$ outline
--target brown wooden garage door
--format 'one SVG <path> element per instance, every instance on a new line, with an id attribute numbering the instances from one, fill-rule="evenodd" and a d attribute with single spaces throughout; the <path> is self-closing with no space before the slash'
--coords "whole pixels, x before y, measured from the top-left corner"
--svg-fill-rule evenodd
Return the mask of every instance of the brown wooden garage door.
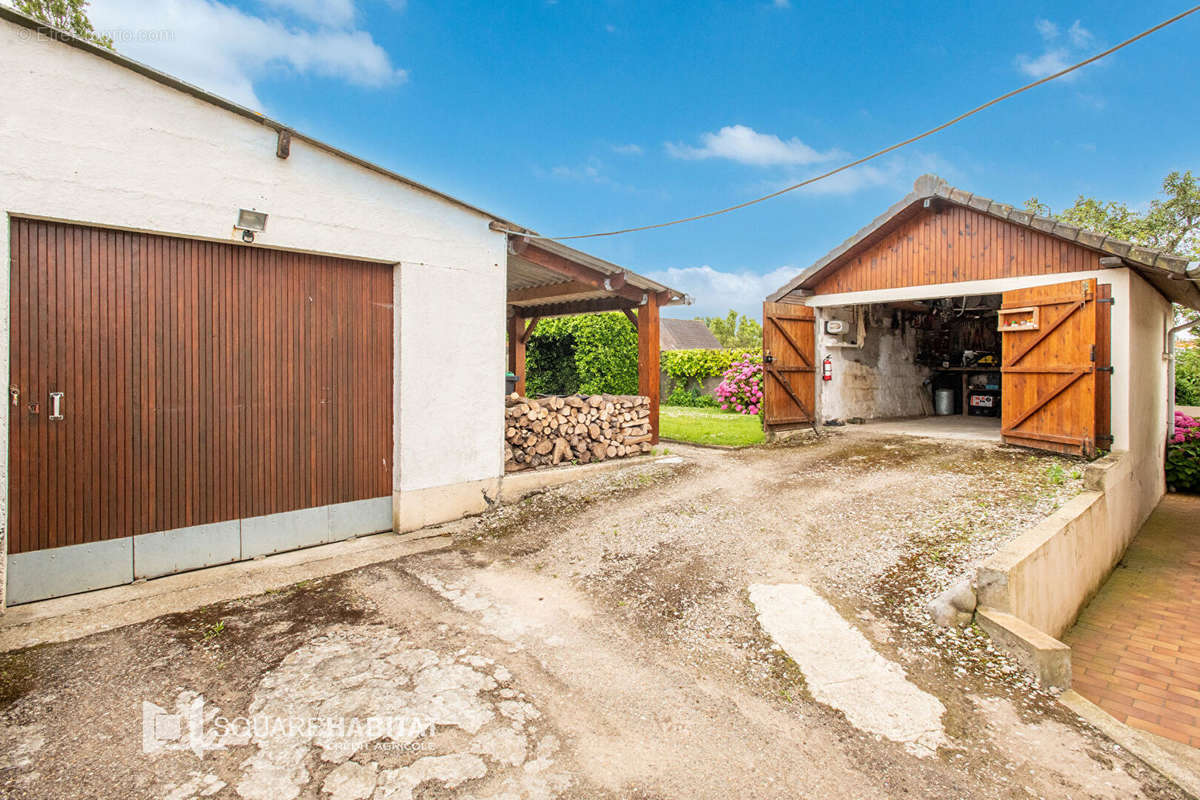
<path id="1" fill-rule="evenodd" d="M 815 426 L 815 316 L 813 308 L 806 306 L 765 302 L 763 316 L 763 357 L 764 363 L 763 386 L 764 425 L 767 430 L 780 430 L 803 425 Z"/>
<path id="2" fill-rule="evenodd" d="M 392 417 L 392 270 L 389 266 L 240 246 L 18 219 L 12 222 L 9 553 L 17 553 L 389 495 L 391 487 Z"/>
<path id="3" fill-rule="evenodd" d="M 1111 286 L 1087 279 L 1004 292 L 1000 320 L 1002 335 L 1002 432 L 1005 443 L 1091 457 L 1110 446 L 1110 344 Z"/>

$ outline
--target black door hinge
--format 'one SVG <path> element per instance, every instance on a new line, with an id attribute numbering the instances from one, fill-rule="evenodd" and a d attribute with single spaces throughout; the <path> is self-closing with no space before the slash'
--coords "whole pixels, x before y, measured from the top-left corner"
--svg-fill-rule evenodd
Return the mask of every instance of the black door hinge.
<path id="1" fill-rule="evenodd" d="M 1110 374 L 1110 375 L 1114 373 L 1114 367 L 1110 366 L 1100 367 L 1096 368 L 1096 372 L 1102 372 Z"/>
<path id="2" fill-rule="evenodd" d="M 1115 304 L 1115 298 L 1100 298 L 1096 301 L 1099 303 L 1108 304 Z"/>

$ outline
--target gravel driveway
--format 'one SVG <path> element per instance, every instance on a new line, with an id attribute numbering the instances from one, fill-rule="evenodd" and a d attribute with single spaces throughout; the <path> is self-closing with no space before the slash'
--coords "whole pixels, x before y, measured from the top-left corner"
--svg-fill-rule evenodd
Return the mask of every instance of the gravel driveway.
<path id="1" fill-rule="evenodd" d="M 817 442 L 729 451 L 669 446 L 682 463 L 642 463 L 439 528 L 455 537 L 452 549 L 372 566 L 261 595 L 87 637 L 0 655 L 0 796 L 19 798 L 407 798 L 1182 797 L 1174 788 L 1043 696 L 977 632 L 934 630 L 920 609 L 926 599 L 1079 491 L 1078 463 L 991 445 L 939 442 L 860 434 L 829 434 Z M 889 669 L 943 708 L 936 749 L 924 756 L 850 722 L 854 717 L 812 698 L 803 670 L 759 626 L 748 587 L 798 583 Z"/>

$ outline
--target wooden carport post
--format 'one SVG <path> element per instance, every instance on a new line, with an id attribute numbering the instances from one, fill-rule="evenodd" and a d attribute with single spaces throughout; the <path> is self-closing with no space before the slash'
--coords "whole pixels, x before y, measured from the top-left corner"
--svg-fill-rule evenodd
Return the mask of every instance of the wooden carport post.
<path id="1" fill-rule="evenodd" d="M 508 322 L 508 371 L 517 376 L 516 391 L 519 395 L 524 396 L 526 389 L 526 328 L 524 318 L 514 311 Z"/>
<path id="2" fill-rule="evenodd" d="M 524 397 L 526 391 L 526 348 L 528 340 L 533 333 L 541 318 L 537 316 L 531 317 L 528 324 L 515 307 L 509 320 L 508 333 L 508 370 L 517 376 L 516 392 Z"/>
<path id="3" fill-rule="evenodd" d="M 659 296 L 652 292 L 647 294 L 644 303 L 637 309 L 639 394 L 649 397 L 651 444 L 659 443 L 660 374 L 660 333 Z"/>

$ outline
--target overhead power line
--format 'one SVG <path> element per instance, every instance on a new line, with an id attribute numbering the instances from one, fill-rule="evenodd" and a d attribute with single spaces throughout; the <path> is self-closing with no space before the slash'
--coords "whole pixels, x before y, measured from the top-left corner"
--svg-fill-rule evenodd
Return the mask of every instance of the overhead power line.
<path id="1" fill-rule="evenodd" d="M 508 233 L 519 234 L 527 238 L 560 241 L 605 237 L 663 228 L 722 215 L 760 203 L 823 180 L 938 133 L 994 105 L 1041 85 L 1055 80 L 1100 60 L 1200 10 L 1199 4 L 1170 18 L 1112 47 L 1064 69 L 1008 92 L 959 115 L 922 133 L 820 174 L 766 195 L 718 210 L 664 222 L 603 232 L 565 236 L 546 236 L 508 229 Z"/>

